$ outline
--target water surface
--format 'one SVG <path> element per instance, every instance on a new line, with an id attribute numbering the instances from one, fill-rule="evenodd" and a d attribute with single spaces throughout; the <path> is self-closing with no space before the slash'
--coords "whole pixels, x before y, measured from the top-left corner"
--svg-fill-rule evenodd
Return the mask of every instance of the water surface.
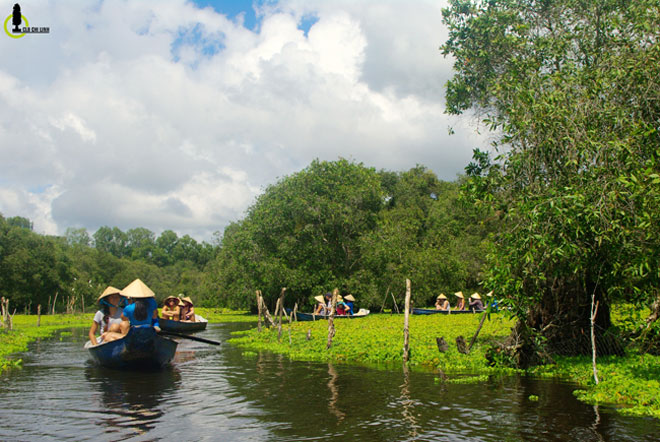
<path id="1" fill-rule="evenodd" d="M 137 441 L 168 440 L 279 441 L 327 440 L 394 441 L 562 441 L 566 440 L 597 441 L 656 440 L 660 430 L 659 420 L 618 415 L 612 408 L 584 405 L 571 395 L 576 386 L 564 382 L 517 377 L 493 378 L 486 382 L 465 385 L 443 384 L 434 374 L 321 363 L 297 362 L 269 353 L 249 354 L 226 343 L 218 348 L 182 339 L 173 366 L 159 372 L 141 373 L 110 370 L 92 365 L 83 346 L 87 330 L 73 329 L 72 334 L 34 343 L 23 356 L 24 368 L 0 374 L 0 440 L 89 440 L 100 441 L 133 440 Z M 247 324 L 210 324 L 208 330 L 198 336 L 225 341 L 232 330 L 246 328 Z M 538 395 L 538 402 L 529 401 L 529 395 Z"/>

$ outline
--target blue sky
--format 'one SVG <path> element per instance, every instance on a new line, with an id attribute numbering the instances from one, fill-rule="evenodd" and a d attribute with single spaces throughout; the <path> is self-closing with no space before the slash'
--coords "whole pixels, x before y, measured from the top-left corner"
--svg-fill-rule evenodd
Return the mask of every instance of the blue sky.
<path id="1" fill-rule="evenodd" d="M 240 218 L 263 190 L 279 178 L 300 171 L 316 159 L 332 161 L 342 157 L 379 169 L 407 170 L 421 163 L 444 179 L 453 180 L 469 162 L 473 147 L 488 148 L 488 134 L 479 134 L 471 117 L 451 117 L 444 113 L 444 85 L 450 77 L 452 60 L 443 58 L 438 49 L 447 35 L 441 24 L 442 1 L 428 0 L 393 1 L 285 0 L 278 2 L 161 0 L 107 0 L 96 3 L 78 3 L 44 0 L 30 4 L 30 19 L 51 27 L 51 34 L 0 40 L 0 214 L 30 217 L 38 233 L 63 234 L 68 227 L 85 227 L 92 233 L 101 226 L 145 227 L 157 233 L 168 228 L 204 240 Z"/>

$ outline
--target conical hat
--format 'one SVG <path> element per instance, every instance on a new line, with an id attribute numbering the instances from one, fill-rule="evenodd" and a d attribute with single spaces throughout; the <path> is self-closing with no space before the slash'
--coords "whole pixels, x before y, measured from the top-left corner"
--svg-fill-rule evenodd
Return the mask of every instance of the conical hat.
<path id="1" fill-rule="evenodd" d="M 177 301 L 177 305 L 179 300 L 176 296 L 173 295 L 171 295 L 164 299 L 163 303 L 166 304 L 171 299 L 173 299 Z"/>
<path id="2" fill-rule="evenodd" d="M 122 291 L 114 287 L 110 286 L 109 285 L 99 297 L 97 300 L 97 302 L 101 300 L 103 298 L 109 296 L 113 294 L 118 294 L 123 296 L 123 295 Z"/>
<path id="3" fill-rule="evenodd" d="M 123 295 L 132 298 L 146 298 L 155 297 L 154 292 L 139 279 L 137 279 L 132 282 L 126 287 L 122 291 Z"/>
<path id="4" fill-rule="evenodd" d="M 464 297 L 462 291 L 460 291 L 455 293 L 454 294 L 454 295 L 462 299 L 464 299 Z"/>
<path id="5" fill-rule="evenodd" d="M 447 299 L 445 295 L 444 294 L 440 294 L 436 299 Z"/>
<path id="6" fill-rule="evenodd" d="M 317 302 L 322 303 L 324 302 L 324 297 L 321 295 L 317 295 L 319 296 L 315 296 L 314 298 Z"/>
<path id="7" fill-rule="evenodd" d="M 471 295 L 471 297 L 474 299 L 479 299 L 480 301 L 481 297 L 477 292 L 476 294 L 476 292 Z"/>
<path id="8" fill-rule="evenodd" d="M 344 299 L 348 301 L 355 302 L 355 298 L 350 294 L 346 296 L 345 297 Z"/>
<path id="9" fill-rule="evenodd" d="M 493 293 L 493 291 L 491 291 L 487 293 L 486 296 L 488 297 L 492 297 Z"/>
<path id="10" fill-rule="evenodd" d="M 193 304 L 193 303 L 190 297 L 185 297 L 181 298 L 182 301 L 187 302 L 191 304 Z"/>

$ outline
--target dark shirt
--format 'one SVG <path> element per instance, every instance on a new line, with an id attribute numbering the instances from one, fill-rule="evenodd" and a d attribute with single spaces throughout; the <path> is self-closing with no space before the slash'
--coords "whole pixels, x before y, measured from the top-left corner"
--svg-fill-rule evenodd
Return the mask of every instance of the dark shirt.
<path id="1" fill-rule="evenodd" d="M 484 306 L 481 299 L 475 299 L 469 303 L 469 307 L 472 309 L 479 310 L 483 310 L 484 308 Z"/>

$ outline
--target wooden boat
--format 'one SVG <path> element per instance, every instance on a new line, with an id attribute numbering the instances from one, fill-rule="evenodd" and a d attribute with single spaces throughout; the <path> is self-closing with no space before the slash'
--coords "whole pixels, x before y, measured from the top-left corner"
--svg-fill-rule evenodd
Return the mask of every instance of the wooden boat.
<path id="1" fill-rule="evenodd" d="M 175 321 L 167 319 L 161 318 L 159 319 L 159 323 L 162 330 L 167 331 L 181 333 L 191 333 L 205 330 L 207 326 L 208 322 L 206 319 L 199 315 L 195 315 L 196 321 L 194 322 L 189 322 Z"/>
<path id="2" fill-rule="evenodd" d="M 296 312 L 296 317 L 298 321 L 313 321 L 318 320 L 327 319 L 330 317 L 327 315 L 315 315 L 312 313 L 308 313 Z M 333 319 L 357 319 L 366 317 L 370 312 L 369 310 L 365 309 L 360 309 L 356 314 L 352 315 L 335 315 Z"/>
<path id="3" fill-rule="evenodd" d="M 412 308 L 412 314 L 417 315 L 443 314 L 447 315 L 462 314 L 467 314 L 480 313 L 485 310 L 475 310 L 471 309 L 467 310 L 448 310 L 450 311 L 444 310 L 428 309 L 420 308 Z"/>
<path id="4" fill-rule="evenodd" d="M 92 358 L 95 362 L 104 367 L 126 369 L 152 369 L 162 367 L 170 362 L 174 356 L 178 343 L 173 340 L 158 335 L 153 327 L 147 326 L 130 327 L 128 334 L 123 338 L 93 346 L 89 346 L 89 341 L 85 346 L 89 351 Z"/>

